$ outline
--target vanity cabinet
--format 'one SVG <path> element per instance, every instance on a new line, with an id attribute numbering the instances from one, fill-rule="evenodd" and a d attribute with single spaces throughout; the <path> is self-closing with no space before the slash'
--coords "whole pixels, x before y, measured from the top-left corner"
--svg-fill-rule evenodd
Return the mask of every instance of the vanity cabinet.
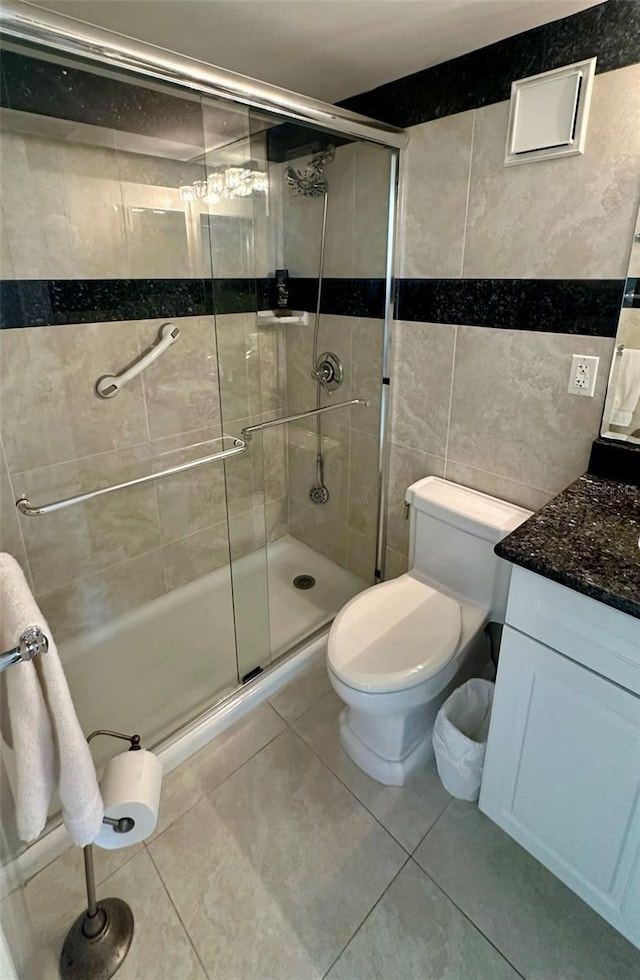
<path id="1" fill-rule="evenodd" d="M 502 642 L 479 808 L 571 888 L 632 942 L 640 947 L 640 621 L 528 571 L 514 567 Z"/>

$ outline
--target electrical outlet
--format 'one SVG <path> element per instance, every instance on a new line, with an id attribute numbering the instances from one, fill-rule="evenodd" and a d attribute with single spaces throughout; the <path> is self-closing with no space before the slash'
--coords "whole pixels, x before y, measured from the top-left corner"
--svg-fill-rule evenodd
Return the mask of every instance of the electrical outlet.
<path id="1" fill-rule="evenodd" d="M 568 393 L 588 397 L 593 397 L 599 362 L 599 357 L 574 354 L 572 358 L 571 370 L 568 387 Z"/>

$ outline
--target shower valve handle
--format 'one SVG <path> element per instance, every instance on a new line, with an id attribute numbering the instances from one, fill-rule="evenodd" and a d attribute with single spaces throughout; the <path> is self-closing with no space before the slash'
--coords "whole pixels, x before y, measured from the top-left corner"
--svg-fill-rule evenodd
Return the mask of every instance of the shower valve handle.
<path id="1" fill-rule="evenodd" d="M 328 396 L 342 384 L 344 375 L 343 366 L 338 356 L 332 352 L 328 352 L 320 355 L 311 373 L 312 378 L 322 385 Z"/>
<path id="2" fill-rule="evenodd" d="M 329 396 L 333 393 L 329 383 L 332 379 L 332 373 L 329 368 L 326 366 L 312 370 L 311 375 L 312 378 L 322 385 L 325 391 Z"/>

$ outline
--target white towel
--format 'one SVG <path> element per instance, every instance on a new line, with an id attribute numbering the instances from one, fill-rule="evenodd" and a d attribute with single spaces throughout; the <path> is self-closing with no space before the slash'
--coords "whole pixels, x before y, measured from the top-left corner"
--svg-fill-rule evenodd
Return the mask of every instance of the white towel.
<path id="1" fill-rule="evenodd" d="M 619 355 L 620 361 L 616 374 L 610 420 L 610 424 L 623 427 L 631 425 L 633 415 L 640 399 L 640 350 L 625 347 Z"/>
<path id="2" fill-rule="evenodd" d="M 3 649 L 9 649 L 17 645 L 20 635 L 29 627 L 38 626 L 49 640 L 48 653 L 39 655 L 31 662 L 14 664 L 7 672 L 9 708 L 17 773 L 16 804 L 18 831 L 22 840 L 31 841 L 40 834 L 46 821 L 54 784 L 58 785 L 65 826 L 75 844 L 83 846 L 93 841 L 101 828 L 104 812 L 95 769 L 89 748 L 77 718 L 64 673 L 51 632 L 38 607 L 21 570 L 14 557 L 0 553 L 0 633 Z"/>

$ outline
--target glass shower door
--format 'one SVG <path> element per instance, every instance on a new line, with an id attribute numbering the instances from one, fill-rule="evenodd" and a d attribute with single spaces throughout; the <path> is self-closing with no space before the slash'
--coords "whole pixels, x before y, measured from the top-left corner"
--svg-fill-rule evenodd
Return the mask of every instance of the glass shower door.
<path id="1" fill-rule="evenodd" d="M 278 404 L 264 401 L 266 388 L 270 383 L 269 370 L 260 340 L 256 314 L 259 287 L 267 273 L 263 267 L 258 274 L 257 263 L 264 265 L 264 237 L 267 194 L 265 160 L 250 132 L 251 121 L 248 109 L 203 100 L 205 150 L 206 210 L 200 216 L 201 235 L 207 252 L 206 271 L 210 278 L 215 316 L 221 431 L 229 444 L 248 426 L 262 418 L 265 410 Z M 262 468 L 262 447 L 260 439 L 247 441 L 247 451 L 223 465 L 228 525 L 228 539 L 237 663 L 240 682 L 248 680 L 270 662 L 270 625 L 265 542 L 267 516 Z"/>
<path id="2" fill-rule="evenodd" d="M 200 195 L 208 174 L 201 98 L 166 85 L 148 84 L 75 61 L 13 48 L 3 54 L 2 157 L 3 197 L 2 257 L 3 298 L 0 337 L 0 548 L 14 554 L 24 569 L 58 645 L 82 727 L 140 731 L 147 746 L 157 744 L 235 688 L 239 682 L 231 576 L 227 483 L 221 462 L 191 468 L 38 516 L 18 514 L 14 501 L 24 493 L 36 506 L 182 467 L 233 444 L 222 436 L 218 352 L 215 313 L 222 272 L 213 273 L 208 224 L 210 206 Z M 110 397 L 100 397 L 97 380 L 141 365 L 140 357 L 158 349 L 169 323 L 178 332 L 172 344 Z M 219 110 L 206 138 L 225 146 L 234 127 L 246 133 L 246 112 Z M 219 236 L 219 255 L 251 251 L 245 223 L 234 223 L 230 234 Z M 245 463 L 242 456 L 229 459 L 229 484 L 236 463 Z M 111 751 L 105 739 L 96 753 Z"/>

